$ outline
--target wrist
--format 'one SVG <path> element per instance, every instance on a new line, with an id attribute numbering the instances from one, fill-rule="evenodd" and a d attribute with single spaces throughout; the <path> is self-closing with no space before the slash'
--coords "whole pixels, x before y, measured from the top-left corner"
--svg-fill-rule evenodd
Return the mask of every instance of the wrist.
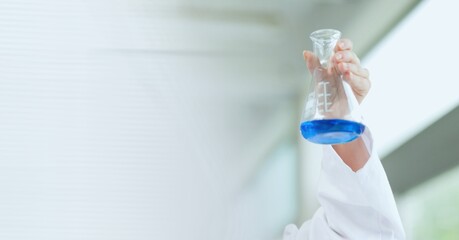
<path id="1" fill-rule="evenodd" d="M 353 141 L 343 144 L 337 144 L 332 146 L 335 151 L 340 157 L 344 163 L 348 166 L 355 172 L 362 168 L 367 162 L 370 156 L 367 149 L 362 137 L 360 137 Z"/>

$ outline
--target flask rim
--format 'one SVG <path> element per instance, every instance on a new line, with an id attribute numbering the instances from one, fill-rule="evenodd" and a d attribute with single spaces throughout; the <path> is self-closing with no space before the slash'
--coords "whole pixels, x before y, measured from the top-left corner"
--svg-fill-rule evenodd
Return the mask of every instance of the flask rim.
<path id="1" fill-rule="evenodd" d="M 341 32 L 337 30 L 333 29 L 320 29 L 311 33 L 310 36 L 309 36 L 312 41 L 317 42 L 330 42 L 338 40 L 341 36 Z"/>

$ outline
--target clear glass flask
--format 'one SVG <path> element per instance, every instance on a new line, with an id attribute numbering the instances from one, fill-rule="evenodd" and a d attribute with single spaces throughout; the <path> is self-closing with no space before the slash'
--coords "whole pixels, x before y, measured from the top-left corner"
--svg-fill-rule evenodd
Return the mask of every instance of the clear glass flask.
<path id="1" fill-rule="evenodd" d="M 359 104 L 351 88 L 348 83 L 344 81 L 331 60 L 333 56 L 335 46 L 341 35 L 339 31 L 331 29 L 323 29 L 312 32 L 310 36 L 313 43 L 313 50 L 320 63 L 312 72 L 312 78 L 306 101 L 301 123 L 300 128 L 302 135 L 305 139 L 314 143 L 323 144 L 340 144 L 352 141 L 359 137 L 363 132 L 365 128 L 360 111 Z"/>

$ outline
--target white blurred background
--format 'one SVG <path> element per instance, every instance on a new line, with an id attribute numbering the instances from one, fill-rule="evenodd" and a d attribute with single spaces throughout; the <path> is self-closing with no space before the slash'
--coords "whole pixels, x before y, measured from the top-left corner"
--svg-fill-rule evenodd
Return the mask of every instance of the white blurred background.
<path id="1" fill-rule="evenodd" d="M 387 1 L 335 0 L 244 1 L 200 0 L 95 0 L 69 1 L 47 0 L 0 0 L 0 239 L 60 239 L 189 239 L 250 240 L 280 239 L 284 226 L 290 223 L 300 224 L 312 216 L 317 207 L 315 191 L 320 164 L 321 148 L 303 141 L 299 133 L 300 114 L 309 77 L 302 58 L 302 50 L 310 48 L 309 32 L 321 28 L 336 28 L 353 41 L 364 66 L 370 69 L 373 88 L 363 106 L 366 122 L 371 129 L 395 194 L 409 239 L 459 239 L 459 126 L 459 80 L 455 73 L 458 37 L 455 28 L 459 3 L 443 0 L 391 0 Z"/>

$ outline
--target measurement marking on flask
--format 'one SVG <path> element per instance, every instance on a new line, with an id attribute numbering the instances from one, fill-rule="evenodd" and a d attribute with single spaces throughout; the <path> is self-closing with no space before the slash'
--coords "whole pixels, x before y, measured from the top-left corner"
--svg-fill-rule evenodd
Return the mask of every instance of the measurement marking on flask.
<path id="1" fill-rule="evenodd" d="M 323 90 L 323 93 L 318 94 L 317 101 L 317 106 L 322 106 L 323 104 L 323 108 L 321 108 L 320 107 L 319 112 L 331 112 L 333 111 L 328 108 L 331 104 L 332 106 L 332 103 L 328 101 L 328 97 L 332 95 L 331 94 L 327 92 L 327 85 L 330 83 L 328 82 L 321 82 L 320 81 L 319 86 L 322 86 Z M 320 102 L 319 100 L 322 96 L 323 98 L 323 102 Z"/>

